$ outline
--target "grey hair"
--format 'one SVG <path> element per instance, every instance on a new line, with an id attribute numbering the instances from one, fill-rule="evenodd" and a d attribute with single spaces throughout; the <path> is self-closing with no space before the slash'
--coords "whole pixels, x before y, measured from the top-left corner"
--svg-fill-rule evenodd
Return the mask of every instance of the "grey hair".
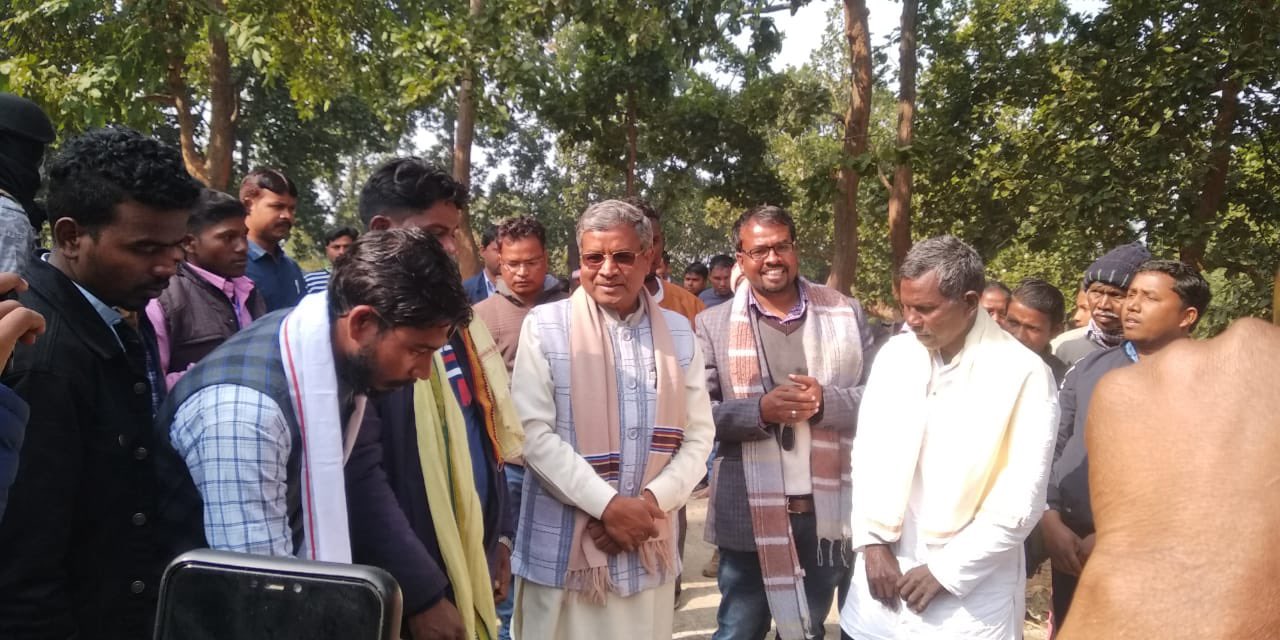
<path id="1" fill-rule="evenodd" d="M 584 232 L 602 232 L 629 225 L 635 230 L 641 241 L 641 252 L 651 248 L 653 244 L 653 227 L 650 221 L 638 207 L 619 200 L 606 200 L 590 205 L 579 218 L 576 228 L 576 239 L 580 247 Z"/>
<path id="2" fill-rule="evenodd" d="M 948 235 L 928 239 L 914 245 L 908 253 L 899 269 L 899 278 L 915 280 L 931 272 L 937 272 L 939 293 L 951 301 L 960 299 L 968 292 L 982 292 L 985 287 L 984 265 L 982 260 L 971 246 L 952 236 Z"/>

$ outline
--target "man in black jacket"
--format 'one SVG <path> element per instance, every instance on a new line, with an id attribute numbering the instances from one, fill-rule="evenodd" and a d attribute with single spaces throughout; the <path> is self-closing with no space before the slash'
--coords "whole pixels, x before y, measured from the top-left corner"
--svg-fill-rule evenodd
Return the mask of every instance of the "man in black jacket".
<path id="1" fill-rule="evenodd" d="M 150 526 L 157 487 L 152 467 L 153 436 L 150 426 L 165 389 L 158 369 L 154 336 L 142 308 L 163 291 L 182 258 L 188 213 L 199 194 L 199 186 L 188 174 L 177 151 L 131 130 L 114 127 L 90 132 L 67 143 L 48 166 L 53 251 L 46 260 L 31 259 L 24 275 L 31 286 L 20 301 L 46 318 L 47 334 L 32 346 L 19 346 L 2 380 L 30 404 L 30 421 L 0 538 L 0 638 L 149 638 L 160 575 L 167 561 Z"/>
<path id="2" fill-rule="evenodd" d="M 463 421 L 451 425 L 465 430 L 469 470 L 482 516 L 481 540 L 491 580 L 476 585 L 473 574 L 449 566 L 438 531 L 451 528 L 462 534 L 452 517 L 437 518 L 452 507 L 428 498 L 423 468 L 447 466 L 457 460 L 422 460 L 418 435 L 421 419 L 415 410 L 414 386 L 389 392 L 370 402 L 346 471 L 353 562 L 386 568 L 400 583 L 404 597 L 405 628 L 414 640 L 464 640 L 469 619 L 496 621 L 460 605 L 456 594 L 465 591 L 478 610 L 481 598 L 504 601 L 511 580 L 510 560 L 517 505 L 512 508 L 503 472 L 504 458 L 520 451 L 502 447 L 504 435 L 520 428 L 510 401 L 509 379 L 501 356 L 480 319 L 458 329 L 441 353 L 443 382 L 439 388 L 430 388 L 431 401 L 441 408 L 455 401 Z M 436 237 L 451 256 L 457 253 L 456 236 L 467 197 L 466 189 L 442 170 L 414 157 L 394 159 L 377 169 L 361 191 L 360 214 L 370 232 L 390 228 L 419 228 Z M 469 471 L 459 464 L 458 477 Z M 487 602 L 482 609 L 493 611 Z"/>
<path id="3" fill-rule="evenodd" d="M 1180 262 L 1167 260 L 1149 260 L 1137 268 L 1121 306 L 1124 340 L 1120 345 L 1088 354 L 1068 372 L 1059 394 L 1060 416 L 1059 429 L 1047 494 L 1047 507 L 1041 525 L 1042 535 L 1053 565 L 1053 607 L 1055 627 L 1060 628 L 1065 621 L 1079 576 L 1093 550 L 1096 538 L 1089 488 L 1088 458 L 1085 443 L 1085 423 L 1092 397 L 1106 373 L 1129 365 L 1159 352 L 1169 345 L 1188 338 L 1207 308 L 1210 300 L 1210 289 L 1206 280 L 1193 268 Z"/>

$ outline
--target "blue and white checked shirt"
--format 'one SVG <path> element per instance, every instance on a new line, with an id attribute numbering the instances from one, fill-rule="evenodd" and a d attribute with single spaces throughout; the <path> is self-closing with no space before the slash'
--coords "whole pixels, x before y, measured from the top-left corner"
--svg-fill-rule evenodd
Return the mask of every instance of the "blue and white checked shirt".
<path id="1" fill-rule="evenodd" d="M 287 465 L 292 444 L 289 426 L 279 405 L 267 395 L 247 387 L 230 384 L 220 384 L 203 388 L 187 399 L 177 410 L 169 432 L 172 444 L 185 461 L 193 480 L 203 499 L 205 536 L 211 548 L 262 555 L 287 556 L 295 555 L 288 519 L 287 492 Z"/>

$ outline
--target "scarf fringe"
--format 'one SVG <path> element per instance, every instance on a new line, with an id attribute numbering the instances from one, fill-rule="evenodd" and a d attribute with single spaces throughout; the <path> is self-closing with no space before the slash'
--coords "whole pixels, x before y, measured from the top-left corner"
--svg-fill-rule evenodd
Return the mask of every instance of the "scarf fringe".
<path id="1" fill-rule="evenodd" d="M 572 569 L 566 572 L 565 581 L 565 588 L 578 598 L 592 604 L 599 606 L 604 606 L 608 592 L 615 591 L 607 565 L 576 569 Z"/>
<path id="2" fill-rule="evenodd" d="M 639 557 L 642 565 L 648 573 L 660 575 L 664 578 L 675 571 L 675 562 L 672 543 L 669 539 L 654 539 L 644 543 L 638 550 Z"/>

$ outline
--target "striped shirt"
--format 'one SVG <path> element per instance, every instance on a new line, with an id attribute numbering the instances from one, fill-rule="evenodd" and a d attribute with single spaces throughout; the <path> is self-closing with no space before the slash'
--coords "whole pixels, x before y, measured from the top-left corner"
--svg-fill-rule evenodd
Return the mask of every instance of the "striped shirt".
<path id="1" fill-rule="evenodd" d="M 304 278 L 307 294 L 326 292 L 331 272 L 328 270 L 318 270 L 320 271 L 309 272 L 304 274 Z"/>

